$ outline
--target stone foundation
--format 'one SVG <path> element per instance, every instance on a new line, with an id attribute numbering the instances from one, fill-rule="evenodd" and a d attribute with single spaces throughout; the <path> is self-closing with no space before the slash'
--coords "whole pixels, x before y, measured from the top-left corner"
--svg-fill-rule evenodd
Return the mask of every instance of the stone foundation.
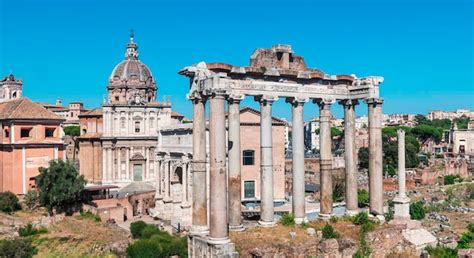
<path id="1" fill-rule="evenodd" d="M 207 236 L 189 235 L 188 238 L 188 253 L 189 257 L 202 258 L 238 258 L 239 256 L 238 252 L 235 251 L 235 246 L 229 239 L 216 241 L 211 239 Z"/>

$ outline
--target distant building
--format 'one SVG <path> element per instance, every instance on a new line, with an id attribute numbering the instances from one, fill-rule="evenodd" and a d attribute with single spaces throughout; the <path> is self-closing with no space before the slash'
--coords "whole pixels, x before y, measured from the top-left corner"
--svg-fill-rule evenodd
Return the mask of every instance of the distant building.
<path id="1" fill-rule="evenodd" d="M 24 194 L 29 190 L 35 187 L 35 178 L 39 173 L 39 167 L 49 167 L 49 160 L 65 159 L 65 145 L 63 141 L 62 124 L 64 119 L 58 116 L 44 107 L 25 98 L 19 99 L 11 100 L 0 104 L 0 122 L 1 126 L 0 143 L 0 192 L 5 191 L 10 191 L 16 194 Z"/>
<path id="2" fill-rule="evenodd" d="M 22 96 L 22 87 L 23 83 L 22 80 L 17 80 L 11 72 L 9 75 L 0 80 L 0 103 L 3 102 L 15 99 L 21 98 Z"/>
<path id="3" fill-rule="evenodd" d="M 102 162 L 103 158 L 102 149 L 102 143 L 101 139 L 103 131 L 103 114 L 101 108 L 96 108 L 79 115 L 80 127 L 81 135 L 77 138 L 79 146 L 79 168 L 80 174 L 82 174 L 90 184 L 102 184 Z"/>
<path id="4" fill-rule="evenodd" d="M 416 125 L 415 116 L 414 114 L 391 114 L 385 115 L 384 113 L 382 123 L 386 126 L 392 126 L 396 125 L 403 126 L 411 127 Z"/>
<path id="5" fill-rule="evenodd" d="M 467 129 L 458 129 L 456 123 L 451 131 L 451 140 L 452 152 L 455 154 L 464 154 L 473 155 L 474 157 L 474 119 L 469 121 Z"/>
<path id="6" fill-rule="evenodd" d="M 42 104 L 46 109 L 50 110 L 59 116 L 65 119 L 64 126 L 77 125 L 79 125 L 79 115 L 88 111 L 90 110 L 86 109 L 85 109 L 82 102 L 70 102 L 68 106 L 63 106 L 62 103 L 61 99 L 58 98 L 55 104 Z"/>
<path id="7" fill-rule="evenodd" d="M 474 112 L 473 112 L 468 109 L 458 109 L 455 111 L 448 111 L 438 110 L 430 111 L 427 116 L 428 120 L 441 119 L 447 119 L 452 120 L 456 118 L 464 117 L 468 117 L 469 118 L 474 119 Z"/>

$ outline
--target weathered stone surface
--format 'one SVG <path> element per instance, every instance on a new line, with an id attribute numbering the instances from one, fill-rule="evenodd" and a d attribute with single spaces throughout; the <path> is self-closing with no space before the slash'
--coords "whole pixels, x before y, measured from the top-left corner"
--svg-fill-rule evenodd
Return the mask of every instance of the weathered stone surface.
<path id="1" fill-rule="evenodd" d="M 429 232 L 425 229 L 416 229 L 412 230 L 407 230 L 403 232 L 403 238 L 406 240 L 418 250 L 421 250 L 430 245 L 432 246 L 436 246 L 437 242 L 438 242 L 435 236 L 434 236 Z"/>
<path id="2" fill-rule="evenodd" d="M 310 228 L 306 229 L 307 234 L 310 236 L 315 236 L 316 234 L 316 230 L 313 228 Z"/>
<path id="3" fill-rule="evenodd" d="M 332 254 L 337 255 L 339 252 L 339 245 L 336 239 L 326 239 L 321 242 L 319 248 L 322 254 Z"/>

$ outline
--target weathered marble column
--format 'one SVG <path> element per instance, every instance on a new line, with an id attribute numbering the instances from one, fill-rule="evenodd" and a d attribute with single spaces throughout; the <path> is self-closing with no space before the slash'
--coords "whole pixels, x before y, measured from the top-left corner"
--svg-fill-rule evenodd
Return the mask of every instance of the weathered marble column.
<path id="1" fill-rule="evenodd" d="M 192 234 L 203 235 L 207 234 L 209 229 L 207 224 L 208 220 L 207 215 L 207 194 L 206 187 L 207 189 L 206 170 L 206 127 L 205 106 L 206 100 L 201 97 L 196 97 L 192 99 L 193 103 L 193 149 L 192 172 L 193 202 L 192 215 L 192 225 L 191 232 Z"/>
<path id="2" fill-rule="evenodd" d="M 368 105 L 369 139 L 369 184 L 370 206 L 370 213 L 373 215 L 383 215 L 383 166 L 382 159 L 383 161 L 382 142 L 382 133 L 381 129 L 382 113 L 382 109 L 381 109 L 383 101 L 381 98 L 371 98 L 366 101 Z"/>
<path id="3" fill-rule="evenodd" d="M 396 219 L 410 219 L 409 208 L 410 199 L 406 195 L 406 182 L 405 159 L 405 132 L 402 128 L 397 130 L 398 140 L 398 187 L 399 185 L 398 195 L 394 199 L 394 206 L 395 210 L 394 217 Z"/>
<path id="4" fill-rule="evenodd" d="M 332 167 L 332 153 L 331 149 L 332 145 L 331 130 L 331 123 L 330 125 L 331 113 L 330 109 L 335 100 L 329 99 L 321 99 L 316 101 L 319 106 L 320 114 L 320 211 L 319 216 L 323 218 L 327 218 L 331 216 L 333 212 L 333 204 Z"/>
<path id="5" fill-rule="evenodd" d="M 210 154 L 210 218 L 209 233 L 210 241 L 214 244 L 219 244 L 229 242 L 228 238 L 227 207 L 226 156 L 226 135 L 225 112 L 225 95 L 222 93 L 216 90 L 210 98 L 209 132 Z"/>
<path id="6" fill-rule="evenodd" d="M 275 225 L 274 214 L 274 203 L 273 180 L 273 156 L 272 147 L 273 143 L 272 138 L 272 103 L 278 98 L 265 96 L 254 97 L 255 99 L 260 102 L 261 113 L 260 118 L 261 119 L 260 126 L 260 166 L 261 170 L 260 177 L 261 184 L 260 185 L 260 197 L 261 201 L 260 208 L 260 216 L 259 225 L 265 227 L 271 227 Z"/>
<path id="7" fill-rule="evenodd" d="M 293 175 L 292 182 L 292 211 L 294 215 L 296 224 L 300 224 L 306 220 L 305 205 L 305 178 L 304 155 L 304 131 L 303 108 L 304 104 L 308 99 L 292 98 L 286 101 L 292 104 L 292 171 Z"/>
<path id="8" fill-rule="evenodd" d="M 356 157 L 355 134 L 355 107 L 359 102 L 356 100 L 344 100 L 339 102 L 344 106 L 344 131 L 345 153 L 345 173 L 346 195 L 345 199 L 346 205 L 346 213 L 350 215 L 355 215 L 358 211 L 358 202 L 357 198 L 358 194 L 357 170 Z"/>
<path id="9" fill-rule="evenodd" d="M 228 161 L 229 165 L 228 172 L 228 179 L 229 191 L 228 195 L 229 199 L 229 229 L 233 231 L 239 231 L 244 230 L 241 219 L 241 159 L 240 136 L 240 102 L 244 97 L 233 95 L 228 97 L 228 147 L 229 151 L 228 156 Z"/>

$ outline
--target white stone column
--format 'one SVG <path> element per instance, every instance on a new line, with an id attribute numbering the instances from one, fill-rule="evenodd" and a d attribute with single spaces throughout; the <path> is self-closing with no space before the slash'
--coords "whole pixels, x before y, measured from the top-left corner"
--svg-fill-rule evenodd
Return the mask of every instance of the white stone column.
<path id="1" fill-rule="evenodd" d="M 305 178 L 304 155 L 304 128 L 303 107 L 307 99 L 291 98 L 286 101 L 292 104 L 292 171 L 293 175 L 292 184 L 292 209 L 295 219 L 296 224 L 300 224 L 306 221 L 305 204 Z"/>
<path id="2" fill-rule="evenodd" d="M 228 238 L 228 225 L 227 207 L 226 156 L 226 134 L 225 111 L 225 95 L 216 90 L 210 98 L 209 132 L 210 154 L 210 209 L 209 242 L 215 244 L 223 244 L 230 241 Z"/>
<path id="3" fill-rule="evenodd" d="M 160 200 L 163 199 L 162 192 L 162 164 L 161 166 L 162 161 L 160 159 L 156 158 L 155 166 L 157 185 L 157 191 L 155 197 L 155 198 Z"/>
<path id="4" fill-rule="evenodd" d="M 192 224 L 191 233 L 195 235 L 205 235 L 209 233 L 208 220 L 207 184 L 206 161 L 207 152 L 206 149 L 206 119 L 205 106 L 206 100 L 202 96 L 191 98 L 193 105 L 193 149 L 192 172 L 193 202 L 192 209 Z"/>
<path id="5" fill-rule="evenodd" d="M 343 105 L 344 111 L 344 131 L 345 153 L 345 191 L 346 213 L 349 215 L 353 215 L 357 214 L 358 210 L 358 184 L 356 156 L 355 135 L 355 107 L 358 103 L 358 100 L 350 100 L 346 100 L 340 101 L 340 104 Z"/>
<path id="6" fill-rule="evenodd" d="M 265 227 L 271 227 L 275 225 L 274 214 L 274 202 L 273 179 L 273 153 L 272 148 L 273 144 L 272 137 L 272 103 L 278 98 L 266 96 L 259 96 L 254 99 L 260 102 L 261 115 L 260 118 L 260 144 L 261 148 L 260 159 L 260 166 L 261 170 L 260 177 L 261 182 L 260 187 L 261 192 L 260 195 L 261 202 L 260 207 L 260 215 L 259 225 Z"/>
<path id="7" fill-rule="evenodd" d="M 319 106 L 320 114 L 320 184 L 320 211 L 319 216 L 323 218 L 329 218 L 333 213 L 333 202 L 332 165 L 332 147 L 331 126 L 330 122 L 331 116 L 331 106 L 335 101 L 331 99 L 322 99 L 317 101 Z"/>
<path id="8" fill-rule="evenodd" d="M 108 178 L 107 179 L 106 168 L 107 164 L 106 166 L 107 158 L 106 160 L 107 148 L 105 147 L 103 147 L 102 152 L 102 180 L 103 182 L 107 182 Z"/>
<path id="9" fill-rule="evenodd" d="M 112 181 L 114 180 L 113 175 L 113 159 L 112 154 L 113 156 L 112 150 L 113 152 L 112 148 L 109 148 L 108 151 L 107 155 L 107 159 L 108 167 L 107 165 L 108 177 L 110 181 Z"/>
<path id="10" fill-rule="evenodd" d="M 165 180 L 165 187 L 164 185 L 165 190 L 164 201 L 166 202 L 170 202 L 171 200 L 170 192 L 171 176 L 171 166 L 169 159 L 165 159 Z"/>
<path id="11" fill-rule="evenodd" d="M 117 174 L 116 172 L 117 176 L 116 178 L 117 180 L 121 180 L 123 179 L 122 176 L 122 172 L 121 161 L 122 157 L 121 152 L 121 148 L 117 148 L 116 157 L 117 155 L 117 164 L 116 168 L 117 170 Z"/>
<path id="12" fill-rule="evenodd" d="M 229 194 L 228 192 L 229 200 L 229 229 L 233 231 L 239 231 L 244 230 L 241 219 L 241 163 L 240 124 L 240 101 L 244 98 L 241 96 L 231 95 L 228 100 L 228 146 L 229 152 L 228 156 L 229 168 L 228 176 Z"/>
<path id="13" fill-rule="evenodd" d="M 186 163 L 183 163 L 182 168 L 182 179 L 183 177 L 182 184 L 182 193 L 183 191 L 182 198 L 182 203 L 186 205 L 188 200 L 187 201 L 188 186 L 187 188 L 188 180 L 188 167 Z"/>
<path id="14" fill-rule="evenodd" d="M 149 155 L 149 148 L 147 147 L 145 147 L 145 165 L 144 174 L 145 174 L 143 178 L 144 181 L 149 180 L 147 179 L 151 179 L 150 178 L 149 172 L 150 174 L 149 168 L 150 164 Z"/>
<path id="15" fill-rule="evenodd" d="M 398 195 L 394 199 L 394 218 L 397 219 L 406 220 L 410 219 L 409 209 L 410 199 L 406 195 L 406 182 L 405 159 L 405 132 L 402 128 L 397 130 L 398 140 L 398 190 Z"/>
<path id="16" fill-rule="evenodd" d="M 382 119 L 382 110 L 381 108 L 383 100 L 379 98 L 372 98 L 366 100 L 368 107 L 369 133 L 369 185 L 370 207 L 370 213 L 376 216 L 378 215 L 383 216 L 383 170 L 382 133 L 382 127 L 381 123 Z"/>

